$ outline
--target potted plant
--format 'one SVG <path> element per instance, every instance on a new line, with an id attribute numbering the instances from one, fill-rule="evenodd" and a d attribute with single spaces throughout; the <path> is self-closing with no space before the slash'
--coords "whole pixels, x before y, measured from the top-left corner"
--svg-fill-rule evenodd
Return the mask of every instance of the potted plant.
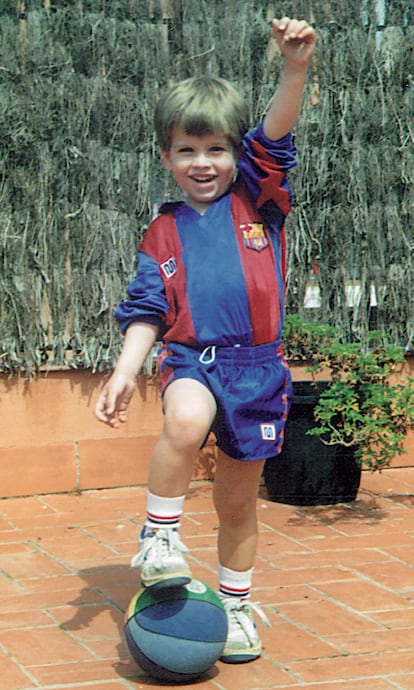
<path id="1" fill-rule="evenodd" d="M 284 446 L 281 455 L 266 462 L 264 472 L 265 483 L 271 500 L 299 505 L 316 505 L 351 501 L 355 499 L 359 486 L 361 469 L 380 470 L 389 465 L 395 456 L 404 452 L 403 442 L 409 428 L 414 426 L 414 378 L 398 376 L 405 361 L 402 349 L 388 343 L 384 333 L 377 331 L 370 332 L 364 342 L 341 342 L 334 328 L 316 323 L 303 321 L 298 314 L 286 318 L 284 334 L 286 356 L 291 363 L 303 362 L 312 380 L 294 382 L 294 395 L 285 433 Z"/>

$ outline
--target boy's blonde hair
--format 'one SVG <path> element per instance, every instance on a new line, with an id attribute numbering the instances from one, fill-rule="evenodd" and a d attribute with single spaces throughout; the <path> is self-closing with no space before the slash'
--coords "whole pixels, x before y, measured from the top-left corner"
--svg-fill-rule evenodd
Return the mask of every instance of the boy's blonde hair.
<path id="1" fill-rule="evenodd" d="M 239 150 L 242 137 L 248 129 L 248 109 L 242 97 L 230 83 L 221 78 L 206 76 L 185 79 L 170 88 L 160 99 L 156 107 L 154 119 L 154 124 L 160 148 L 165 151 L 169 151 L 171 146 L 173 127 L 181 127 L 187 134 L 199 136 L 219 132 L 229 138 L 236 152 Z"/>

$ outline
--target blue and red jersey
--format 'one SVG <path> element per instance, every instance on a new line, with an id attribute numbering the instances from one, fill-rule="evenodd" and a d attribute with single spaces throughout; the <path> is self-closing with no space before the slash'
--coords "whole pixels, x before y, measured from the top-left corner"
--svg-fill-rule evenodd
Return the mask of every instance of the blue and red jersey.
<path id="1" fill-rule="evenodd" d="M 128 299 L 120 303 L 115 314 L 123 333 L 132 322 L 141 321 L 158 325 L 164 341 L 199 347 L 211 345 L 226 346 L 253 346 L 280 340 L 284 312 L 286 247 L 284 223 L 291 206 L 291 193 L 286 172 L 296 164 L 296 152 L 291 134 L 273 142 L 265 136 L 262 124 L 243 138 L 243 151 L 239 160 L 237 179 L 228 192 L 213 203 L 202 215 L 184 203 L 166 204 L 160 209 L 160 214 L 150 225 L 139 248 L 136 279 L 128 286 Z"/>

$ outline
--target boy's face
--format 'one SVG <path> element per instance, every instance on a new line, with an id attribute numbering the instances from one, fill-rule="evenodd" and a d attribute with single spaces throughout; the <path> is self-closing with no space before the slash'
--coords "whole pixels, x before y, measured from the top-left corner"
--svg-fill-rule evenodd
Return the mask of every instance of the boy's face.
<path id="1" fill-rule="evenodd" d="M 236 167 L 236 159 L 233 147 L 227 137 L 220 133 L 207 134 L 200 136 L 187 134 L 182 128 L 174 128 L 170 151 L 161 151 L 162 160 L 165 168 L 172 173 L 176 181 L 188 196 L 187 203 L 200 213 L 204 212 L 210 205 L 214 201 L 226 193 L 233 180 Z"/>

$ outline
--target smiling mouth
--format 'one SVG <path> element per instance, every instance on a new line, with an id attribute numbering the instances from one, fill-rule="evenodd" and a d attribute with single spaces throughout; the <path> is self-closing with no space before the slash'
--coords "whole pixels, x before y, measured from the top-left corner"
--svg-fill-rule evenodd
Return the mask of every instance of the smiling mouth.
<path id="1" fill-rule="evenodd" d="M 192 177 L 192 179 L 194 182 L 203 184 L 204 183 L 208 183 L 214 181 L 216 178 L 216 176 L 211 176 L 202 178 L 196 177 Z"/>

